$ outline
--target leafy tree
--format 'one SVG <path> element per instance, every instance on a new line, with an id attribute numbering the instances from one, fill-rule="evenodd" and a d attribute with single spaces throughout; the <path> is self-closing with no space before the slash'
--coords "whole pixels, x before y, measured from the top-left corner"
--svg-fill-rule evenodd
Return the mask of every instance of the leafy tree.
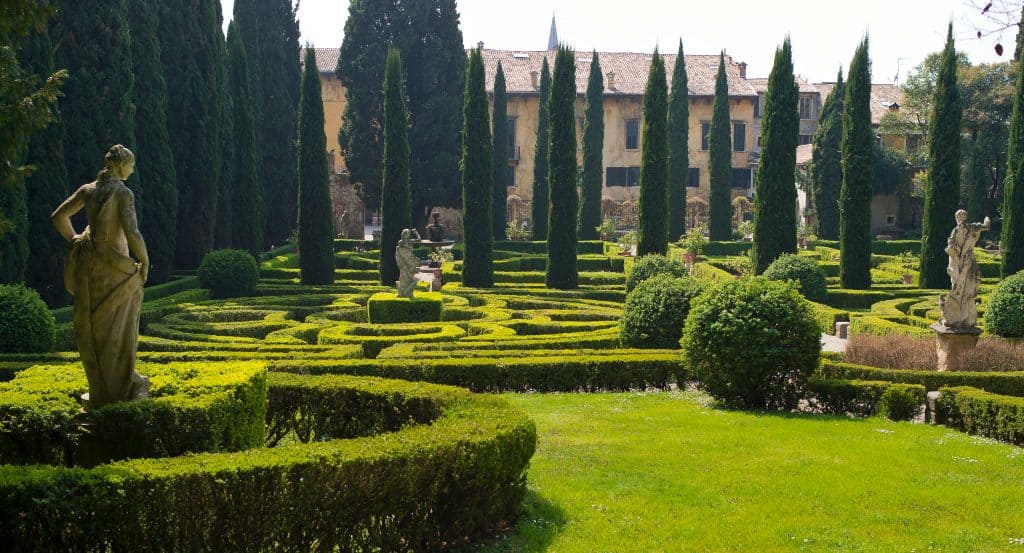
<path id="1" fill-rule="evenodd" d="M 920 276 L 920 287 L 925 288 L 948 288 L 950 281 L 947 271 L 948 256 L 945 250 L 947 239 L 955 223 L 953 216 L 959 202 L 960 182 L 960 140 L 962 112 L 957 78 L 954 41 L 950 22 L 935 91 L 929 133 L 929 163 L 928 172 L 930 184 L 926 194 L 922 230 L 922 242 Z"/>
<path id="2" fill-rule="evenodd" d="M 577 247 L 577 227 L 578 205 L 577 187 L 575 102 L 577 93 L 575 78 L 576 71 L 574 51 L 566 46 L 560 46 L 556 53 L 548 110 L 550 118 L 549 167 L 548 175 L 549 193 L 548 232 L 547 238 L 548 256 L 546 283 L 547 288 L 573 289 L 578 287 Z"/>
<path id="3" fill-rule="evenodd" d="M 842 288 L 867 289 L 871 286 L 870 263 L 871 247 L 870 218 L 870 205 L 873 194 L 874 177 L 873 172 L 874 132 L 871 125 L 870 102 L 870 61 L 868 57 L 868 39 L 866 35 L 856 51 L 850 66 L 845 92 L 842 123 L 843 131 L 841 145 L 843 172 L 843 182 L 840 194 L 840 280 Z"/>
<path id="4" fill-rule="evenodd" d="M 983 160 L 986 147 L 987 136 L 978 132 L 974 132 L 969 143 L 967 167 L 964 173 L 965 180 L 963 186 L 962 196 L 965 196 L 965 200 L 969 221 L 980 221 L 987 215 L 986 202 L 986 188 L 988 177 L 988 172 Z"/>
<path id="5" fill-rule="evenodd" d="M 263 233 L 265 227 L 264 206 L 262 183 L 259 177 L 260 165 L 254 104 L 255 100 L 249 70 L 249 60 L 239 26 L 233 21 L 229 26 L 228 39 L 230 66 L 229 81 L 233 103 L 233 131 L 234 149 L 233 162 L 234 192 L 230 199 L 232 215 L 231 240 L 233 247 L 246 250 L 257 259 L 264 246 Z"/>
<path id="6" fill-rule="evenodd" d="M 732 170 L 731 163 L 732 156 L 731 131 L 731 121 L 729 113 L 728 85 L 723 52 L 720 56 L 720 62 L 716 79 L 712 118 L 708 137 L 709 147 L 709 169 L 710 177 L 709 208 L 709 239 L 715 241 L 731 239 L 731 230 L 732 216 L 730 183 Z"/>
<path id="7" fill-rule="evenodd" d="M 458 200 L 459 131 L 462 127 L 459 101 L 465 78 L 466 58 L 454 0 L 429 0 L 409 3 L 357 0 L 350 3 L 338 65 L 338 76 L 346 85 L 347 103 L 339 139 L 346 163 L 354 181 L 360 184 L 360 194 L 367 205 L 379 204 L 383 140 L 381 126 L 383 96 L 379 85 L 383 81 L 385 50 L 382 45 L 398 48 L 404 61 L 409 110 L 410 171 L 414 220 L 421 227 L 432 206 L 455 206 Z"/>
<path id="8" fill-rule="evenodd" d="M 289 238 L 296 227 L 298 182 L 295 171 L 297 155 L 295 142 L 301 79 L 299 32 L 298 24 L 291 0 L 252 0 L 255 7 L 259 46 L 256 53 L 248 51 L 253 82 L 258 84 L 254 91 L 260 110 L 254 113 L 258 126 L 257 136 L 260 141 L 261 179 L 264 185 L 265 246 L 280 245 Z M 242 18 L 240 31 L 247 47 L 253 41 L 246 18 Z M 378 88 L 383 80 L 379 79 L 375 82 Z"/>
<path id="9" fill-rule="evenodd" d="M 176 4 L 160 3 L 159 24 L 160 51 L 168 90 L 168 129 L 178 183 L 177 239 L 174 263 L 178 268 L 196 268 L 212 245 L 214 237 L 223 139 L 221 128 L 224 114 L 222 102 L 226 96 L 223 79 L 224 41 L 221 25 L 220 3 L 213 0 L 187 0 Z"/>
<path id="10" fill-rule="evenodd" d="M 132 35 L 133 65 L 135 78 L 134 101 L 136 108 L 136 148 L 134 152 L 145 177 L 144 200 L 137 207 L 140 230 L 146 239 L 150 262 L 149 283 L 164 283 L 170 276 L 177 239 L 178 182 L 168 128 L 168 88 L 161 59 L 161 48 L 157 35 L 159 24 L 159 5 L 155 0 L 141 0 L 127 11 Z"/>
<path id="11" fill-rule="evenodd" d="M 298 167 L 297 174 L 299 186 L 298 241 L 300 279 L 303 284 L 331 284 L 334 278 L 333 227 L 326 152 L 326 139 L 323 131 L 324 116 L 319 75 L 316 63 L 316 53 L 312 47 L 307 47 L 299 107 L 298 151 Z"/>
<path id="12" fill-rule="evenodd" d="M 58 118 L 41 132 L 32 136 L 28 144 L 26 161 L 34 169 L 25 181 L 26 202 L 28 219 L 27 235 L 32 237 L 25 273 L 25 283 L 38 291 L 43 300 L 52 307 L 60 307 L 68 302 L 61 277 L 66 246 L 64 239 L 54 231 L 50 215 L 53 209 L 67 197 L 69 188 L 64 160 L 64 127 Z M 36 75 L 51 75 L 54 71 L 53 48 L 49 33 L 45 30 L 27 37 L 21 47 L 20 55 L 27 70 Z M 0 185 L 0 196 L 4 189 Z"/>
<path id="13" fill-rule="evenodd" d="M 842 182 L 842 167 L 840 146 L 842 137 L 842 124 L 843 104 L 845 93 L 842 71 L 840 70 L 834 87 L 823 104 L 819 118 L 819 124 L 813 138 L 811 176 L 811 198 L 815 218 L 814 225 L 816 234 L 821 238 L 827 240 L 837 240 L 839 236 L 839 194 Z"/>
<path id="14" fill-rule="evenodd" d="M 543 58 L 539 85 L 539 107 L 534 166 L 534 174 L 532 190 L 531 218 L 533 223 L 532 236 L 533 240 L 547 240 L 548 236 L 547 222 L 549 201 L 548 183 L 550 123 L 549 105 L 551 85 L 551 76 L 547 58 Z"/>
<path id="15" fill-rule="evenodd" d="M 492 215 L 493 155 L 481 50 L 473 50 L 469 58 L 465 93 L 462 172 L 463 206 L 463 223 L 465 247 L 462 281 L 465 286 L 478 287 L 489 287 L 493 285 L 493 238 L 491 220 Z"/>
<path id="16" fill-rule="evenodd" d="M 671 91 L 669 98 L 668 119 L 669 174 L 668 179 L 668 208 L 669 212 L 668 235 L 670 240 L 676 239 L 686 232 L 685 222 L 687 186 L 689 170 L 689 112 L 688 83 L 682 42 L 680 39 L 678 51 L 673 71 Z"/>
<path id="17" fill-rule="evenodd" d="M 381 198 L 381 209 L 382 221 L 380 255 L 380 279 L 382 285 L 391 286 L 400 278 L 395 252 L 403 229 L 410 227 L 410 205 L 408 118 L 399 50 L 389 49 L 383 88 L 384 94 L 384 149 L 383 182 Z"/>
<path id="18" fill-rule="evenodd" d="M 666 255 L 668 247 L 668 230 L 667 226 L 668 210 L 668 137 L 667 124 L 668 110 L 667 85 L 664 63 L 656 48 L 652 58 L 644 97 L 643 108 L 644 120 L 643 124 L 642 155 L 638 220 L 638 238 L 637 255 L 644 255 L 653 253 Z"/>
<path id="19" fill-rule="evenodd" d="M 603 94 L 604 88 L 603 75 L 597 51 L 593 50 L 586 94 L 586 107 L 583 134 L 583 161 L 578 234 L 580 240 L 594 240 L 599 239 L 597 228 L 601 223 L 601 202 L 603 163 L 604 111 Z"/>
<path id="20" fill-rule="evenodd" d="M 794 207 L 797 200 L 793 179 L 796 169 L 795 153 L 798 144 L 799 126 L 799 115 L 797 109 L 799 94 L 794 77 L 790 39 L 786 37 L 781 48 L 776 50 L 774 63 L 769 78 L 761 133 L 762 157 L 756 173 L 756 189 L 752 257 L 755 273 L 760 274 L 783 253 L 796 253 L 797 218 Z"/>
<path id="21" fill-rule="evenodd" d="M 25 47 L 32 53 L 39 52 L 38 44 L 32 45 L 38 39 L 32 35 L 44 32 L 46 19 L 54 10 L 48 3 L 13 0 L 0 4 L 0 99 L 0 283 L 23 281 L 28 254 L 28 237 L 30 226 L 24 178 L 31 173 L 32 166 L 24 164 L 24 155 L 35 135 L 56 119 L 55 104 L 61 85 L 66 77 L 66 72 L 50 73 L 38 59 L 24 68 L 15 54 L 27 36 L 32 42 Z M 32 146 L 29 154 L 34 156 L 40 151 Z M 32 75 L 32 70 L 40 71 L 40 75 Z"/>
<path id="22" fill-rule="evenodd" d="M 1001 210 L 1002 221 L 1001 242 L 1002 257 L 1001 264 L 1001 272 L 1004 279 L 1024 269 L 1024 71 L 1018 71 L 1014 104 L 1010 125 L 1007 174 Z"/>
<path id="23" fill-rule="evenodd" d="M 961 92 L 963 112 L 963 126 L 970 130 L 971 136 L 976 136 L 974 145 L 969 151 L 969 164 L 973 164 L 973 169 L 969 178 L 977 179 L 976 186 L 983 193 L 981 202 L 982 210 L 970 221 L 980 221 L 984 216 L 993 214 L 992 210 L 1002 196 L 1006 176 L 1009 129 L 1007 124 L 1012 114 L 1018 63 L 1005 63 L 983 64 L 960 68 L 957 75 L 957 82 Z"/>
<path id="24" fill-rule="evenodd" d="M 507 176 L 509 153 L 506 83 L 503 68 L 499 60 L 494 80 L 492 133 L 493 143 L 493 166 L 494 174 L 493 179 L 492 220 L 493 236 L 494 240 L 505 240 L 507 221 Z"/>

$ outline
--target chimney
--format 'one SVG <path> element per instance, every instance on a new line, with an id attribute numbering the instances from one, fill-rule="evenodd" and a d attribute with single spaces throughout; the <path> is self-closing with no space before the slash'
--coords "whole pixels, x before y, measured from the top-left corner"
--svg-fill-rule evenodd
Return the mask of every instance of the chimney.
<path id="1" fill-rule="evenodd" d="M 607 80 L 607 87 L 611 90 L 615 90 L 615 71 L 610 71 L 606 74 Z"/>
<path id="2" fill-rule="evenodd" d="M 484 48 L 484 41 L 478 41 L 478 43 L 477 45 L 479 50 L 483 50 Z"/>
<path id="3" fill-rule="evenodd" d="M 531 84 L 532 88 L 536 89 L 539 88 L 538 82 L 538 78 L 539 74 L 538 71 L 534 70 L 530 72 L 531 80 Z"/>
<path id="4" fill-rule="evenodd" d="M 744 62 L 740 62 L 738 65 L 740 77 L 744 79 L 746 79 L 746 74 L 747 64 Z"/>

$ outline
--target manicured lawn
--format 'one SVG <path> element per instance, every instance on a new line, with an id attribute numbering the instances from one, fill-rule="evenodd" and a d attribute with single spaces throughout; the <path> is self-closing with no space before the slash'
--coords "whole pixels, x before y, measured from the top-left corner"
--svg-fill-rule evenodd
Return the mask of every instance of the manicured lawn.
<path id="1" fill-rule="evenodd" d="M 472 550 L 487 552 L 536 551 L 567 552 L 746 551 L 805 550 L 830 551 L 1024 551 L 1024 483 L 1024 450 L 933 426 L 816 416 L 796 416 L 725 411 L 706 407 L 706 398 L 693 392 L 506 395 L 508 399 L 528 412 L 538 424 L 539 448 L 529 470 L 529 491 L 520 522 L 511 532 Z"/>

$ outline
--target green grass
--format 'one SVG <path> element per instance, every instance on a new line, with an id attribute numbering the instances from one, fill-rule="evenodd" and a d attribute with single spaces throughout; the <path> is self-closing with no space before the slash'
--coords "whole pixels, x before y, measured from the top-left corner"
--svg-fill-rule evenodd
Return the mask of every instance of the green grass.
<path id="1" fill-rule="evenodd" d="M 538 425 L 539 447 L 529 469 L 529 492 L 517 527 L 472 552 L 531 552 L 777 551 L 782 550 L 843 551 L 1024 551 L 1015 540 L 1024 537 L 1024 450 L 933 426 L 819 416 L 764 414 L 718 410 L 706 406 L 706 397 L 694 393 L 666 392 L 662 393 L 541 394 L 504 396 L 530 414 Z"/>

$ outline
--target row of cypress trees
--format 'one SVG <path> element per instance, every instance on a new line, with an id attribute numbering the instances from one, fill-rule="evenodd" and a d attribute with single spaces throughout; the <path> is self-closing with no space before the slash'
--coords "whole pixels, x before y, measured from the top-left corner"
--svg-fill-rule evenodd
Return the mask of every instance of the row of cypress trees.
<path id="1" fill-rule="evenodd" d="M 152 283 L 167 280 L 173 268 L 194 268 L 214 244 L 243 248 L 255 253 L 287 239 L 296 223 L 295 141 L 281 138 L 295 135 L 299 77 L 298 26 L 289 0 L 237 0 L 227 42 L 223 33 L 219 0 L 164 0 L 52 0 L 57 12 L 49 27 L 24 47 L 20 54 L 34 71 L 45 75 L 55 67 L 68 69 L 59 121 L 33 139 L 27 159 L 38 168 L 30 182 L 31 197 L 22 198 L 29 216 L 13 243 L 26 244 L 25 235 L 35 238 L 5 265 L 4 282 L 26 280 L 53 306 L 68 300 L 53 274 L 59 274 L 65 247 L 49 221 L 49 213 L 73 188 L 94 179 L 107 148 L 114 143 L 125 144 L 137 154 L 136 174 L 128 183 L 135 193 L 140 228 L 148 241 Z"/>

